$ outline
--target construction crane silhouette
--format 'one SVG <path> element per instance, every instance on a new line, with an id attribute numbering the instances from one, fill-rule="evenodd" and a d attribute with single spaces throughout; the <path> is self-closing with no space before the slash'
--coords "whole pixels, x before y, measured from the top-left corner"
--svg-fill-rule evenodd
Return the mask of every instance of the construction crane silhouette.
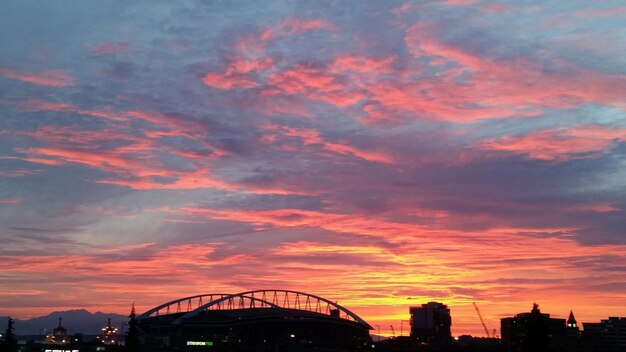
<path id="1" fill-rule="evenodd" d="M 478 307 L 475 302 L 472 302 L 473 305 L 478 315 L 485 332 L 488 338 L 492 337 L 491 336 L 487 327 L 480 312 Z M 494 335 L 495 333 L 495 328 L 494 330 Z"/>

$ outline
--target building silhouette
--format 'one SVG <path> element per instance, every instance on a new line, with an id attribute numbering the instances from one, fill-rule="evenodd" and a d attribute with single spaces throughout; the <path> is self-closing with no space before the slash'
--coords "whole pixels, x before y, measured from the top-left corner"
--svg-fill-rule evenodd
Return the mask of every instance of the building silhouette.
<path id="1" fill-rule="evenodd" d="M 572 310 L 570 310 L 570 312 L 569 316 L 567 320 L 567 325 L 568 331 L 574 331 L 579 332 L 579 330 L 576 319 L 575 318 Z"/>
<path id="2" fill-rule="evenodd" d="M 579 345 L 580 343 L 580 337 L 581 333 L 579 327 L 572 311 L 571 310 L 566 323 L 567 345 L 570 350 Z"/>
<path id="3" fill-rule="evenodd" d="M 450 310 L 447 305 L 437 302 L 429 302 L 420 306 L 414 306 L 409 309 L 411 316 L 410 321 L 411 329 L 410 336 L 419 340 L 428 341 L 449 341 L 451 338 L 451 319 Z"/>
<path id="4" fill-rule="evenodd" d="M 609 317 L 608 319 L 602 320 L 598 323 L 583 323 L 584 330 L 582 334 L 582 339 L 586 346 L 592 346 L 595 350 L 612 351 L 626 351 L 626 317 Z"/>
<path id="5" fill-rule="evenodd" d="M 502 343 L 506 351 L 512 352 L 535 351 L 557 351 L 564 350 L 567 340 L 566 319 L 551 318 L 549 314 L 541 313 L 537 304 L 534 304 L 530 313 L 521 313 L 511 317 L 501 319 L 501 329 Z"/>

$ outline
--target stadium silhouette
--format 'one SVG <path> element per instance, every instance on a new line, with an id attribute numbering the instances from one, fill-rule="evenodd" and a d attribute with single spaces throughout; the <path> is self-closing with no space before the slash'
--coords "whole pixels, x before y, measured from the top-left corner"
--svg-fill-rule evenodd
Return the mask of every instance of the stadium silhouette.
<path id="1" fill-rule="evenodd" d="M 205 294 L 180 298 L 155 307 L 136 317 L 141 341 L 150 351 L 349 351 L 368 350 L 373 347 L 369 332 L 373 328 L 361 318 L 349 310 L 327 299 L 303 292 L 284 290 L 257 290 L 231 294 Z"/>

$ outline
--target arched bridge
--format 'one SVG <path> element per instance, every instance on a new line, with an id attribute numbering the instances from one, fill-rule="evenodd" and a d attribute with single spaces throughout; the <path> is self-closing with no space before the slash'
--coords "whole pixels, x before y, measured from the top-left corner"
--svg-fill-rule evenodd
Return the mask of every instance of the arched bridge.
<path id="1" fill-rule="evenodd" d="M 358 323 L 369 330 L 373 329 L 367 322 L 346 308 L 325 298 L 302 292 L 287 290 L 255 290 L 232 294 L 205 294 L 186 297 L 168 302 L 153 308 L 138 316 L 137 321 L 157 316 L 174 314 L 179 315 L 171 324 L 178 324 L 205 311 L 212 310 L 230 310 L 264 308 L 270 309 L 274 308 L 299 310 L 317 313 Z"/>

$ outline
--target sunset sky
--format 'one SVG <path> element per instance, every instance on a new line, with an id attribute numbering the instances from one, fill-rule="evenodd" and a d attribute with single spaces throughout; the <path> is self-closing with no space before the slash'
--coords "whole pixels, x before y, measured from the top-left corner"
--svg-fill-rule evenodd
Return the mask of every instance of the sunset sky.
<path id="1" fill-rule="evenodd" d="M 579 323 L 626 315 L 626 7 L 622 1 L 525 1 L 497 2 L 474 0 L 422 1 L 41 1 L 3 0 L 0 9 L 0 314 L 22 319 L 75 308 L 127 314 L 133 301 L 139 311 L 182 296 L 273 288 L 303 291 L 339 302 L 388 334 L 409 319 L 409 306 L 436 300 L 451 306 L 454 334 L 485 335 L 471 302 L 478 304 L 489 328 L 499 330 L 500 318 L 529 310 L 536 301 L 542 311 L 564 319 L 572 308 Z"/>

